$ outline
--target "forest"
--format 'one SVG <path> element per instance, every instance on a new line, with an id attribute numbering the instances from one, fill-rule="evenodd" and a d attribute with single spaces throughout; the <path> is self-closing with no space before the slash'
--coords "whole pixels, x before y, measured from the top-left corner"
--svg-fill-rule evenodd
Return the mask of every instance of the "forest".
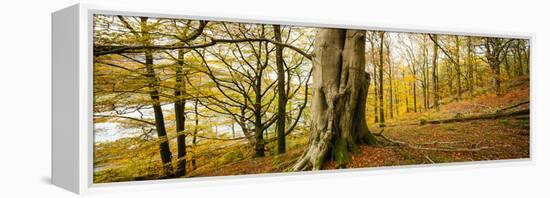
<path id="1" fill-rule="evenodd" d="M 530 44 L 528 39 L 481 36 L 295 26 L 291 25 L 264 24 L 116 15 L 93 15 L 93 61 L 94 183 L 114 182 L 321 170 L 530 158 L 529 90 Z"/>

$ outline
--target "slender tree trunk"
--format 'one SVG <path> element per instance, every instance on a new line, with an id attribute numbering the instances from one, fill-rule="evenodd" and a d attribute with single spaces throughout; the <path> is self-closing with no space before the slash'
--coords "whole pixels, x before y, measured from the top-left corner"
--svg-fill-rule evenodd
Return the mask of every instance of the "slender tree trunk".
<path id="1" fill-rule="evenodd" d="M 439 110 L 439 99 L 438 80 L 437 72 L 438 70 L 438 48 L 436 44 L 434 42 L 433 47 L 432 69 L 432 79 L 433 89 L 434 107 L 437 109 L 435 110 Z M 433 35 L 433 38 L 436 42 L 437 40 L 437 35 Z"/>
<path id="2" fill-rule="evenodd" d="M 400 97 L 399 92 L 400 94 L 399 89 L 399 77 L 397 73 L 396 76 L 398 80 L 396 83 L 395 90 L 395 104 L 396 116 L 399 116 L 399 106 L 400 104 L 399 95 Z"/>
<path id="3" fill-rule="evenodd" d="M 518 68 L 517 70 L 518 76 L 523 75 L 523 62 L 522 58 L 523 58 L 522 56 L 521 43 L 519 40 L 516 45 L 516 49 L 518 64 Z"/>
<path id="4" fill-rule="evenodd" d="M 456 55 L 455 66 L 457 78 L 457 98 L 455 99 L 461 99 L 462 97 L 462 89 L 461 76 L 462 74 L 460 66 L 460 41 L 459 37 L 455 35 Z"/>
<path id="5" fill-rule="evenodd" d="M 501 95 L 501 85 L 500 68 L 498 60 L 495 59 L 497 58 L 490 58 L 489 61 L 488 61 L 492 71 L 493 72 L 492 76 L 492 80 L 495 91 L 497 95 Z"/>
<path id="6" fill-rule="evenodd" d="M 423 46 L 424 56 L 424 72 L 423 70 L 425 81 L 424 85 L 425 91 L 424 97 L 425 105 L 425 109 L 426 111 L 429 107 L 430 100 L 429 102 L 429 89 L 430 85 L 429 74 L 429 70 L 428 53 L 428 49 L 426 45 Z"/>
<path id="7" fill-rule="evenodd" d="M 390 118 L 393 118 L 394 116 L 393 112 L 394 108 L 393 103 L 394 101 L 392 76 L 392 70 L 391 53 L 390 48 L 388 45 L 386 48 L 386 52 L 388 60 L 388 73 L 389 89 L 389 93 L 390 99 L 389 97 L 390 114 Z"/>
<path id="8" fill-rule="evenodd" d="M 172 155 L 169 146 L 169 142 L 166 131 L 165 126 L 163 113 L 160 102 L 160 96 L 159 89 L 160 83 L 157 77 L 154 69 L 153 54 L 151 50 L 147 50 L 145 53 L 145 63 L 146 75 L 148 79 L 149 83 L 149 92 L 152 103 L 154 113 L 155 121 L 155 125 L 159 142 L 161 161 L 164 167 L 165 175 L 171 176 L 173 173 L 171 162 Z M 148 32 L 147 17 L 141 17 L 141 29 L 143 33 L 144 42 L 148 45 L 150 42 L 146 33 Z"/>
<path id="9" fill-rule="evenodd" d="M 499 38 L 496 38 L 489 37 L 485 38 L 485 45 L 486 51 L 485 49 L 486 57 L 487 61 L 492 71 L 492 82 L 495 92 L 497 95 L 501 95 L 501 88 L 500 63 L 501 63 L 499 55 L 500 51 L 502 47 Z"/>
<path id="10" fill-rule="evenodd" d="M 453 82 L 454 77 L 452 73 L 453 73 L 452 67 L 450 63 L 447 63 L 446 66 L 446 70 L 448 82 L 447 85 L 449 90 L 448 91 L 448 95 L 452 97 L 453 95 L 453 86 L 454 80 Z M 450 62 L 449 60 L 448 62 Z M 449 59 L 450 61 L 450 58 Z"/>
<path id="11" fill-rule="evenodd" d="M 379 123 L 378 110 L 378 84 L 376 78 L 377 80 L 377 66 L 375 63 L 376 58 L 375 53 L 374 34 L 373 32 L 373 39 L 370 40 L 371 52 L 370 51 L 371 57 L 371 59 L 373 66 L 374 92 L 374 123 Z"/>
<path id="12" fill-rule="evenodd" d="M 285 141 L 285 128 L 286 124 L 285 123 L 286 107 L 287 99 L 285 87 L 285 72 L 283 64 L 283 46 L 279 45 L 276 45 L 276 57 L 278 89 L 278 112 L 276 130 L 277 128 L 278 146 L 278 154 L 285 153 L 286 142 Z M 278 25 L 274 25 L 274 34 L 276 42 L 282 42 L 280 26 Z"/>
<path id="13" fill-rule="evenodd" d="M 176 176 L 184 176 L 186 172 L 186 153 L 185 130 L 185 105 L 186 101 L 183 95 L 185 91 L 185 85 L 183 68 L 184 50 L 178 50 L 178 59 L 175 70 L 176 79 L 175 80 L 175 96 L 176 100 L 174 104 L 174 109 L 176 121 L 177 142 L 178 154 L 178 166 L 176 172 Z"/>
<path id="14" fill-rule="evenodd" d="M 351 158 L 350 151 L 354 150 L 357 144 L 374 144 L 375 139 L 368 130 L 366 123 L 365 107 L 370 77 L 365 71 L 365 30 L 325 29 L 319 29 L 314 47 L 315 53 L 313 60 L 313 97 L 311 111 L 313 116 L 312 121 L 312 129 L 307 148 L 291 169 L 295 171 L 312 169 L 319 170 L 327 157 L 335 160 L 339 167 L 343 167 Z"/>
<path id="15" fill-rule="evenodd" d="M 508 58 L 508 53 L 505 49 L 503 57 L 504 65 L 504 71 L 505 69 L 507 79 L 511 79 L 510 64 Z"/>
<path id="16" fill-rule="evenodd" d="M 159 141 L 161 160 L 163 164 L 165 171 L 165 175 L 172 175 L 171 156 L 171 152 L 169 147 L 169 143 L 165 127 L 163 112 L 160 103 L 160 96 L 158 89 L 159 83 L 154 70 L 153 65 L 153 58 L 151 50 L 146 52 L 146 70 L 149 80 L 150 96 L 152 100 L 153 104 L 153 108 L 155 120 L 155 124 Z"/>
<path id="17" fill-rule="evenodd" d="M 428 48 L 425 44 L 423 48 L 424 50 L 424 81 L 426 81 L 424 84 L 424 88 L 426 93 L 424 95 L 424 104 L 425 110 L 428 110 L 430 107 L 430 75 L 428 57 Z"/>
<path id="18" fill-rule="evenodd" d="M 382 32 L 379 32 L 380 39 L 379 60 L 379 71 L 378 75 L 379 79 L 378 85 L 379 84 L 379 111 L 379 122 L 381 127 L 383 127 L 385 122 L 384 111 L 384 103 L 383 90 L 384 92 L 383 83 L 383 75 L 384 55 L 383 57 L 384 51 L 383 53 L 384 47 L 384 38 L 385 32 L 381 31 Z"/>
<path id="19" fill-rule="evenodd" d="M 255 157 L 264 157 L 265 155 L 265 144 L 263 136 L 262 111 L 261 103 L 262 93 L 261 89 L 262 81 L 262 74 L 263 70 L 261 64 L 258 64 L 257 72 L 258 74 L 256 77 L 256 83 L 254 89 L 255 95 L 255 99 L 253 107 L 254 107 L 254 119 L 255 151 Z"/>
<path id="20" fill-rule="evenodd" d="M 232 121 L 231 126 L 232 138 L 236 138 L 236 136 L 235 123 L 233 122 Z"/>
<path id="21" fill-rule="evenodd" d="M 417 112 L 417 99 L 416 82 L 416 68 L 415 70 L 413 65 L 413 86 L 412 84 L 413 92 L 413 100 L 414 112 Z"/>
<path id="22" fill-rule="evenodd" d="M 374 123 L 379 123 L 378 103 L 378 89 L 376 77 L 377 75 L 377 67 L 374 63 L 373 73 L 374 85 L 374 119 Z M 374 60 L 374 59 L 375 58 L 371 59 Z"/>
<path id="23" fill-rule="evenodd" d="M 530 44 L 526 47 L 524 47 L 525 49 L 524 54 L 526 59 L 525 70 L 524 74 L 528 74 L 530 71 Z"/>
<path id="24" fill-rule="evenodd" d="M 405 95 L 406 113 L 409 113 L 410 109 L 409 106 L 409 102 L 410 90 L 408 87 L 406 90 L 407 93 Z M 405 72 L 403 72 L 402 75 L 402 79 L 405 79 Z M 410 83 L 407 83 L 409 84 L 405 84 L 408 85 L 410 88 Z"/>
<path id="25" fill-rule="evenodd" d="M 474 94 L 474 80 L 473 73 L 474 75 L 472 52 L 472 38 L 470 37 L 468 37 L 467 42 L 467 48 L 468 52 L 467 56 L 468 72 L 468 82 L 469 88 L 470 98 L 472 98 Z"/>
<path id="26" fill-rule="evenodd" d="M 198 98 L 196 98 L 194 104 L 194 112 L 195 118 L 194 123 L 195 121 L 195 126 L 193 134 L 192 142 L 193 148 L 193 157 L 191 161 L 191 162 L 193 169 L 196 169 L 196 158 L 195 156 L 197 155 L 196 150 L 196 142 L 199 126 L 199 122 L 198 103 Z"/>

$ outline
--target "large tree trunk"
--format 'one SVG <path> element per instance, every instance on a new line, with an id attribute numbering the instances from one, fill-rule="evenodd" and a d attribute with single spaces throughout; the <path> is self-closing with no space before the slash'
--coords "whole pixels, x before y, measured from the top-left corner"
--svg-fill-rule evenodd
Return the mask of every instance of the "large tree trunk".
<path id="1" fill-rule="evenodd" d="M 176 172 L 176 176 L 184 176 L 186 172 L 186 158 L 185 125 L 185 105 L 186 101 L 183 95 L 185 91 L 185 85 L 183 67 L 184 51 L 180 49 L 178 52 L 178 58 L 177 63 L 175 67 L 175 73 L 176 77 L 175 82 L 175 95 L 174 93 L 176 99 L 174 105 L 174 109 L 176 122 L 177 142 L 178 162 L 178 166 Z"/>
<path id="2" fill-rule="evenodd" d="M 297 171 L 310 169 L 319 170 L 327 157 L 336 160 L 338 166 L 342 167 L 351 159 L 349 152 L 354 150 L 357 144 L 374 144 L 375 140 L 368 130 L 366 123 L 365 107 L 370 77 L 365 71 L 365 31 L 357 30 L 329 29 L 319 29 L 314 47 L 315 53 L 313 60 L 313 98 L 311 110 L 312 116 L 312 130 L 309 139 L 309 145 L 291 170 Z"/>
<path id="3" fill-rule="evenodd" d="M 285 120 L 287 98 L 286 94 L 285 85 L 285 72 L 283 64 L 283 46 L 279 45 L 276 45 L 276 59 L 278 87 L 278 112 L 276 128 L 277 129 L 278 145 L 278 153 L 285 153 L 286 142 L 285 139 L 285 125 L 286 118 Z M 278 25 L 274 25 L 274 34 L 276 42 L 282 42 L 280 26 Z"/>

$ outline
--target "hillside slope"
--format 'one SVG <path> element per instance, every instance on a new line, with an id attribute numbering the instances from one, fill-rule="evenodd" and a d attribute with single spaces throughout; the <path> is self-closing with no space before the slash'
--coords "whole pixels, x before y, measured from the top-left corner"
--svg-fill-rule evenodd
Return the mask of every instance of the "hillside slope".
<path id="1" fill-rule="evenodd" d="M 525 76 L 517 79 L 505 85 L 506 91 L 503 95 L 497 96 L 489 91 L 479 92 L 473 97 L 456 101 L 452 100 L 441 105 L 439 111 L 431 109 L 421 113 L 406 113 L 395 118 L 387 120 L 387 125 L 383 130 L 383 136 L 395 141 L 403 142 L 412 146 L 397 145 L 387 141 L 379 136 L 380 144 L 375 146 L 360 146 L 352 156 L 352 160 L 346 168 L 390 166 L 439 163 L 529 158 L 529 115 L 513 116 L 495 119 L 486 119 L 438 124 L 420 124 L 424 121 L 495 114 L 497 110 L 516 104 L 524 103 L 506 111 L 515 111 L 529 108 L 529 83 L 529 78 Z M 297 147 L 285 154 L 268 156 L 261 158 L 244 159 L 225 164 L 206 165 L 190 172 L 186 177 L 233 175 L 267 173 L 279 172 L 283 171 L 293 163 L 303 150 Z M 335 164 L 330 161 L 324 164 L 323 169 L 335 169 Z M 383 129 L 374 125 L 369 128 L 375 133 L 379 133 Z"/>

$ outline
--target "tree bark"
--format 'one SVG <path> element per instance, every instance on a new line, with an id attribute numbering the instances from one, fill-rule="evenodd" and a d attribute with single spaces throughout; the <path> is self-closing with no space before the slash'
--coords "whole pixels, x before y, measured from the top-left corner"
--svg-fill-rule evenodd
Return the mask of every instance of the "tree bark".
<path id="1" fill-rule="evenodd" d="M 196 145 L 196 141 L 198 132 L 199 121 L 198 104 L 198 99 L 195 99 L 194 110 L 195 118 L 194 123 L 195 121 L 195 126 L 193 134 L 192 142 L 193 148 L 193 157 L 191 161 L 192 170 L 196 168 L 196 160 L 194 156 L 196 155 L 196 151 L 195 149 Z"/>
<path id="2" fill-rule="evenodd" d="M 413 106 L 414 112 L 417 112 L 417 98 L 416 81 L 416 70 L 414 65 L 413 67 L 413 74 L 412 72 L 413 78 L 413 82 L 412 86 L 413 90 Z"/>
<path id="3" fill-rule="evenodd" d="M 158 89 L 160 85 L 160 83 L 157 77 L 154 69 L 153 54 L 151 50 L 145 50 L 145 62 L 146 76 L 149 82 L 150 96 L 152 103 L 154 113 L 155 121 L 155 125 L 159 142 L 161 160 L 163 165 L 164 170 L 166 175 L 171 175 L 173 172 L 171 162 L 172 158 L 171 152 L 169 146 L 169 142 L 166 131 L 165 126 L 163 113 L 160 102 L 160 94 Z M 144 41 L 145 45 L 149 45 L 150 41 L 146 33 L 148 32 L 147 17 L 141 17 L 140 20 L 141 30 L 143 33 L 142 37 Z"/>
<path id="4" fill-rule="evenodd" d="M 436 43 L 434 41 L 433 47 L 432 70 L 432 77 L 433 89 L 434 107 L 437 109 L 435 110 L 439 110 L 439 99 L 438 82 L 438 78 L 437 74 L 438 68 L 438 48 Z M 436 42 L 437 40 L 437 35 L 433 35 L 433 38 Z"/>
<path id="5" fill-rule="evenodd" d="M 378 88 L 379 94 L 379 120 L 380 126 L 384 126 L 385 119 L 384 114 L 384 109 L 383 84 L 383 66 L 384 62 L 383 60 L 384 38 L 385 32 L 381 31 L 380 33 L 379 31 L 380 40 L 379 59 L 379 75 L 378 73 L 379 80 L 378 85 L 379 83 L 379 90 Z"/>
<path id="6" fill-rule="evenodd" d="M 377 65 L 376 65 L 374 60 L 376 60 L 375 53 L 374 34 L 373 32 L 371 40 L 370 38 L 369 40 L 371 48 L 371 59 L 373 66 L 374 92 L 374 123 L 379 123 L 378 112 L 378 94 L 377 76 Z"/>
<path id="7" fill-rule="evenodd" d="M 462 74 L 460 66 L 460 39 L 456 34 L 455 36 L 455 41 L 456 53 L 455 51 L 456 57 L 455 64 L 455 68 L 457 75 L 457 100 L 462 98 L 462 89 L 461 76 Z"/>
<path id="8" fill-rule="evenodd" d="M 468 53 L 467 55 L 468 73 L 468 82 L 469 88 L 470 98 L 473 97 L 474 93 L 473 94 L 474 88 L 474 79 L 473 75 L 474 73 L 473 59 L 472 55 L 473 51 L 472 46 L 472 37 L 468 37 L 467 40 L 467 49 Z"/>
<path id="9" fill-rule="evenodd" d="M 521 41 L 517 41 L 516 48 L 517 59 L 518 63 L 517 74 L 518 76 L 523 75 L 523 62 L 522 58 Z"/>
<path id="10" fill-rule="evenodd" d="M 176 77 L 175 82 L 175 95 L 174 93 L 176 99 L 174 105 L 174 109 L 176 122 L 178 162 L 178 166 L 176 170 L 176 176 L 184 176 L 186 172 L 186 158 L 185 125 L 185 105 L 186 101 L 183 95 L 185 91 L 185 85 L 183 67 L 184 61 L 183 63 L 185 51 L 181 50 L 178 50 L 178 58 L 177 63 L 175 67 L 175 73 Z"/>
<path id="11" fill-rule="evenodd" d="M 393 88 L 392 69 L 391 53 L 389 45 L 386 45 L 386 54 L 388 61 L 387 59 L 388 71 L 389 90 L 389 102 L 390 118 L 392 118 L 394 117 L 393 110 L 394 112 L 394 107 L 393 105 L 394 101 Z"/>
<path id="12" fill-rule="evenodd" d="M 427 48 L 424 44 L 422 47 L 422 52 L 423 64 L 422 62 L 423 67 L 421 68 L 422 70 L 422 75 L 423 81 L 422 79 L 423 97 L 423 108 L 426 112 L 429 107 L 429 99 L 428 101 L 429 95 L 429 84 L 428 65 L 428 59 Z"/>
<path id="13" fill-rule="evenodd" d="M 498 38 L 487 37 L 486 39 L 485 37 L 485 52 L 487 61 L 492 72 L 492 83 L 495 91 L 497 95 L 501 95 L 501 88 L 500 83 L 501 85 L 500 68 L 500 59 L 499 55 L 501 48 L 500 42 Z"/>
<path id="14" fill-rule="evenodd" d="M 258 75 L 255 80 L 256 81 L 254 89 L 255 95 L 255 100 L 253 105 L 254 111 L 254 120 L 255 152 L 255 157 L 265 157 L 265 147 L 263 135 L 263 131 L 262 114 L 261 100 L 262 98 L 262 90 L 261 92 L 262 81 L 263 65 L 258 63 L 257 68 Z"/>
<path id="15" fill-rule="evenodd" d="M 313 98 L 311 110 L 313 116 L 312 121 L 312 131 L 309 138 L 309 143 L 305 151 L 291 169 L 295 171 L 312 169 L 319 170 L 327 157 L 336 160 L 338 166 L 343 167 L 351 159 L 349 152 L 354 150 L 357 144 L 374 144 L 375 140 L 368 130 L 366 123 L 365 112 L 366 99 L 370 77 L 365 71 L 365 31 L 359 30 L 329 29 L 319 29 L 314 47 L 315 53 L 313 60 Z"/>
<path id="16" fill-rule="evenodd" d="M 285 139 L 285 123 L 286 107 L 287 99 L 285 87 L 285 72 L 283 64 L 283 46 L 279 45 L 276 45 L 276 58 L 278 89 L 278 113 L 276 127 L 277 131 L 278 143 L 278 154 L 285 153 L 286 142 Z M 281 32 L 279 25 L 273 25 L 274 31 L 275 40 L 280 43 L 282 43 Z"/>

